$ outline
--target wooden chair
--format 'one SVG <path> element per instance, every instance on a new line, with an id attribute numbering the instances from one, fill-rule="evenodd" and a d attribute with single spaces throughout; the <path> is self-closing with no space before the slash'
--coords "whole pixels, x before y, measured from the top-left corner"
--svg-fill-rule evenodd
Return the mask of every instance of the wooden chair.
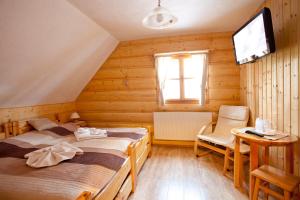
<path id="1" fill-rule="evenodd" d="M 233 156 L 234 150 L 234 143 L 229 143 L 231 144 L 227 144 L 226 147 L 224 158 L 223 175 L 228 177 L 232 179 L 234 178 L 227 173 L 230 171 L 229 166 L 230 166 L 230 162 L 234 163 L 234 154 Z M 240 159 L 241 159 L 240 163 L 244 163 L 244 162 L 248 161 L 250 148 L 249 145 L 242 142 L 240 145 L 240 155 L 241 153 Z M 241 180 L 243 180 L 243 176 L 240 176 Z M 240 173 L 243 175 L 243 172 Z"/>
<path id="2" fill-rule="evenodd" d="M 278 199 L 285 200 L 290 200 L 293 192 L 297 187 L 297 190 L 300 183 L 300 178 L 291 174 L 289 174 L 281 170 L 268 165 L 264 165 L 256 169 L 251 172 L 251 177 L 252 175 L 255 179 L 255 184 L 252 197 L 253 197 L 253 200 L 257 200 L 258 198 L 259 190 L 261 189 L 265 194 L 270 195 Z M 284 191 L 283 195 L 270 189 L 267 185 L 272 184 L 280 188 Z"/>
<path id="3" fill-rule="evenodd" d="M 242 127 L 248 126 L 247 125 L 249 117 L 249 111 L 248 107 L 242 106 L 232 106 L 222 105 L 220 108 L 218 118 L 215 129 L 214 129 L 213 133 L 207 133 L 207 129 L 212 126 L 212 124 L 208 124 L 202 127 L 199 132 L 196 138 L 194 145 L 194 151 L 196 156 L 202 156 L 208 153 L 207 152 L 200 154 L 198 152 L 198 147 L 205 147 L 211 151 L 215 151 L 225 155 L 224 164 L 224 169 L 223 171 L 225 176 L 228 169 L 230 160 L 233 161 L 233 159 L 230 155 L 234 152 L 234 137 L 231 133 L 231 128 Z M 243 155 L 247 154 L 250 150 L 249 146 L 242 143 L 241 146 L 241 152 Z"/>

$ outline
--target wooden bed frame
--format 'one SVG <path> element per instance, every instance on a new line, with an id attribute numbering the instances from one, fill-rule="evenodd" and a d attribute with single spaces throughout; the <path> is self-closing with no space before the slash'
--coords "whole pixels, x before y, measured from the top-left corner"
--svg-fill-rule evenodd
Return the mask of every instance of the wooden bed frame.
<path id="1" fill-rule="evenodd" d="M 129 196 L 130 193 L 135 191 L 136 185 L 137 176 L 146 160 L 151 154 L 151 135 L 149 127 L 144 127 L 148 129 L 148 134 L 139 141 L 135 143 L 130 144 L 128 148 L 128 158 L 122 167 L 117 173 L 111 182 L 98 194 L 93 198 L 96 200 L 102 200 L 125 199 Z M 4 123 L 4 129 L 6 137 L 16 136 L 33 130 L 33 128 L 26 122 L 29 120 L 22 120 L 18 121 L 15 121 Z M 88 200 L 92 199 L 92 192 L 86 191 L 80 194 L 76 200 Z M 54 121 L 58 121 L 56 115 L 55 118 L 49 118 Z M 123 196 L 119 198 L 118 196 Z"/>

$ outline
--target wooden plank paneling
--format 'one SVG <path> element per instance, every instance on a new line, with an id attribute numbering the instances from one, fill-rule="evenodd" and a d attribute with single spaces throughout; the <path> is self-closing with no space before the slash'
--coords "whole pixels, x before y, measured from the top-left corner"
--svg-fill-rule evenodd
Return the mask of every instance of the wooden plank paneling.
<path id="1" fill-rule="evenodd" d="M 220 88 L 222 89 L 227 88 L 233 89 L 234 88 L 239 89 L 240 76 L 235 76 L 237 75 L 232 76 L 228 75 L 221 76 L 217 76 L 211 75 L 209 78 L 209 87 L 213 89 Z"/>
<path id="2" fill-rule="evenodd" d="M 267 118 L 270 122 L 272 119 L 272 56 L 268 56 L 266 60 L 266 66 L 267 64 L 266 73 L 266 120 Z"/>
<path id="3" fill-rule="evenodd" d="M 81 93 L 78 99 L 78 101 L 82 102 L 95 101 L 108 101 L 106 100 L 115 101 L 120 101 L 147 102 L 156 102 L 157 99 L 156 94 L 156 90 L 150 90 L 142 89 L 144 90 L 140 90 L 120 91 L 98 91 L 100 92 L 94 91 L 85 91 Z"/>
<path id="4" fill-rule="evenodd" d="M 151 78 L 155 76 L 155 70 L 152 68 L 146 68 L 141 67 L 137 68 L 119 68 L 104 69 L 97 73 L 96 74 L 94 77 L 94 79 L 104 79 L 125 78 Z"/>
<path id="5" fill-rule="evenodd" d="M 291 0 L 291 30 L 290 34 L 291 54 L 291 134 L 294 135 L 298 136 L 300 135 L 299 130 L 299 113 L 300 115 L 299 108 L 299 64 L 300 66 L 299 57 L 300 32 L 299 28 L 300 28 L 299 24 L 300 24 L 299 19 L 300 11 L 299 6 L 300 8 L 300 4 L 298 0 Z M 297 146 L 296 144 L 295 152 L 296 151 L 295 155 L 294 166 L 299 166 L 298 171 L 296 167 L 295 170 L 296 175 L 300 176 L 300 163 L 299 146 L 299 142 Z"/>
<path id="6" fill-rule="evenodd" d="M 218 36 L 211 34 L 213 35 L 203 35 L 201 38 L 196 35 L 192 36 L 182 36 L 168 37 L 157 39 L 156 38 L 137 41 L 126 42 L 122 42 L 116 50 L 112 53 L 111 58 L 129 57 L 138 56 L 143 56 L 152 55 L 156 53 L 171 52 L 175 49 L 178 51 L 206 49 L 217 50 L 232 50 L 232 45 L 230 35 L 227 33 Z"/>
<path id="7" fill-rule="evenodd" d="M 299 81 L 299 64 L 300 66 L 298 52 L 299 51 L 298 47 L 298 43 L 300 43 L 300 39 L 297 34 L 297 30 L 298 31 L 300 27 L 297 27 L 297 16 L 298 12 L 297 12 L 299 1 L 297 0 L 292 0 L 291 3 L 291 30 L 290 34 L 291 54 L 291 106 L 291 133 L 294 135 L 298 135 L 299 127 L 298 121 L 299 115 L 298 117 L 299 107 L 299 95 L 298 91 Z"/>
<path id="8" fill-rule="evenodd" d="M 271 122 L 274 129 L 277 129 L 278 123 L 277 119 L 278 120 L 277 116 L 278 114 L 278 107 L 277 103 L 278 97 L 277 98 L 278 94 L 277 73 L 277 53 L 276 55 L 275 53 L 271 55 L 272 59 L 272 67 L 271 71 L 272 87 L 271 95 L 272 101 L 272 111 Z M 278 148 L 271 147 L 270 150 L 270 164 L 275 166 L 278 161 L 277 157 L 278 153 Z M 272 15 L 272 19 L 273 21 L 274 27 L 278 27 L 278 15 Z M 277 9 L 276 4 L 274 3 L 271 4 L 271 9 L 273 10 Z M 274 29 L 274 34 L 277 35 L 278 35 L 278 29 Z"/>
<path id="9" fill-rule="evenodd" d="M 258 100 L 259 108 L 259 113 L 258 115 L 261 119 L 263 116 L 263 97 L 262 99 L 263 95 L 263 67 L 261 59 L 260 61 L 259 59 L 258 64 L 259 68 L 258 66 L 259 73 L 258 71 L 259 78 L 258 76 L 259 82 L 259 87 L 258 85 L 259 93 L 259 102 Z M 252 67 L 250 66 L 252 65 L 248 66 L 248 67 Z M 247 75 L 246 77 L 248 77 Z"/>
<path id="10" fill-rule="evenodd" d="M 246 69 L 241 70 L 241 77 L 245 77 L 248 84 L 246 90 L 252 90 L 249 88 L 255 88 L 255 92 L 259 97 L 255 99 L 241 91 L 241 103 L 250 107 L 256 116 L 262 117 L 271 121 L 273 128 L 295 135 L 300 136 L 299 129 L 299 118 L 300 114 L 299 107 L 299 62 L 300 54 L 299 50 L 300 42 L 300 21 L 299 17 L 300 8 L 298 0 L 267 0 L 262 6 L 270 7 L 272 14 L 273 24 L 276 43 L 276 52 L 258 60 L 257 62 L 243 66 Z M 284 156 L 285 152 L 284 148 L 271 148 L 271 164 L 280 168 L 284 168 Z M 295 149 L 295 174 L 300 174 L 299 155 L 299 143 Z M 248 73 L 248 71 L 254 70 L 255 77 Z M 256 104 L 256 110 L 253 109 L 253 104 Z M 253 87 L 257 82 L 257 86 Z M 258 76 L 258 82 L 256 79 Z"/>
<path id="11" fill-rule="evenodd" d="M 97 101 L 93 102 L 78 102 L 76 106 L 79 112 L 90 111 L 97 111 L 101 112 L 105 111 L 118 112 L 152 112 L 157 111 L 157 103 L 155 102 L 112 102 L 102 101 L 100 102 Z"/>
<path id="12" fill-rule="evenodd" d="M 240 78 L 240 101 L 242 105 L 246 105 L 245 98 L 246 95 L 244 94 L 245 90 L 246 86 L 245 88 L 244 81 L 247 79 L 243 78 Z M 245 67 L 242 66 L 240 71 L 240 75 L 241 77 L 245 76 Z"/>
<path id="13" fill-rule="evenodd" d="M 117 79 L 109 79 L 93 80 L 86 86 L 85 91 L 109 91 L 116 90 L 114 91 L 127 90 L 139 90 L 143 89 L 147 90 L 152 89 L 156 89 L 156 81 L 155 77 L 151 77 L 153 78 L 140 78 L 142 79 L 135 78 L 129 79 L 131 78 Z"/>
<path id="14" fill-rule="evenodd" d="M 212 34 L 203 34 L 157 38 L 121 42 L 116 49 L 96 74 L 79 96 L 76 102 L 79 111 L 83 118 L 91 125 L 108 125 L 108 123 L 148 123 L 152 124 L 152 113 L 156 111 L 210 111 L 214 112 L 214 120 L 216 119 L 218 108 L 223 104 L 235 105 L 240 104 L 240 77 L 239 75 L 240 69 L 235 63 L 231 38 L 231 33 L 214 33 Z M 205 106 L 193 105 L 170 105 L 162 107 L 158 106 L 157 82 L 154 61 L 154 54 L 166 52 L 190 51 L 193 50 L 209 50 L 208 61 L 208 93 L 207 102 Z"/>
<path id="15" fill-rule="evenodd" d="M 229 63 L 227 64 L 215 64 L 211 66 L 208 66 L 208 74 L 214 76 L 214 77 L 221 76 L 221 77 L 226 76 L 235 76 L 239 77 L 240 75 L 240 68 L 238 67 L 234 64 L 229 64 Z"/>
<path id="16" fill-rule="evenodd" d="M 151 129 L 153 133 L 153 123 L 134 122 L 130 122 L 126 121 L 122 122 L 110 122 L 94 121 L 89 121 L 89 126 L 94 127 L 146 127 Z"/>
<path id="17" fill-rule="evenodd" d="M 186 112 L 206 112 L 208 111 L 213 112 L 213 119 L 215 119 L 214 122 L 218 118 L 214 117 L 214 114 L 218 114 L 219 107 L 222 105 L 237 105 L 240 103 L 239 100 L 210 100 L 206 105 L 202 106 L 201 106 L 194 104 L 182 104 L 184 105 L 177 104 L 172 104 L 166 105 L 158 110 L 161 111 L 176 111 L 181 112 L 179 111 Z"/>
<path id="18" fill-rule="evenodd" d="M 262 91 L 263 89 L 262 94 L 262 117 L 265 119 L 267 119 L 267 68 L 266 57 L 262 58 Z M 251 102 L 250 98 L 249 101 Z"/>
<path id="19" fill-rule="evenodd" d="M 67 115 L 76 110 L 74 101 L 71 103 L 52 104 L 46 105 L 41 105 L 24 107 L 10 108 L 4 108 L 0 109 L 0 125 L 10 120 L 12 121 L 19 120 L 23 120 L 40 117 L 48 117 L 55 118 L 56 115 L 61 114 L 65 114 Z"/>
<path id="20" fill-rule="evenodd" d="M 291 24 L 290 26 L 291 20 L 291 16 L 290 12 L 291 8 L 291 1 L 289 0 L 284 0 L 283 3 L 283 17 L 284 31 L 283 35 L 284 39 L 283 41 L 284 49 L 283 57 L 284 61 L 284 74 L 283 72 L 284 80 L 284 95 L 283 93 L 284 99 L 284 114 L 285 112 L 284 119 L 284 131 L 289 132 L 290 132 L 291 122 L 290 124 L 291 116 L 291 65 L 291 46 L 289 46 L 290 42 L 290 36 Z"/>
<path id="21" fill-rule="evenodd" d="M 232 49 L 228 49 L 230 50 L 215 50 L 211 52 L 210 53 L 208 59 L 210 63 L 214 63 L 214 64 L 218 63 L 222 63 L 231 62 L 235 59 L 234 56 Z"/>
<path id="22" fill-rule="evenodd" d="M 296 0 L 298 2 L 297 11 L 297 35 L 298 41 L 297 39 L 298 47 L 298 80 L 298 87 L 299 85 L 300 83 L 299 69 L 300 61 L 300 30 L 299 32 L 300 26 L 300 3 Z M 295 152 L 296 151 L 295 155 L 297 159 L 296 158 L 296 162 L 298 162 L 298 166 L 300 166 L 300 146 L 299 141 L 297 146 L 296 144 Z M 300 87 L 299 87 L 298 88 L 298 109 L 297 107 L 298 113 L 298 135 L 299 137 L 300 127 L 300 114 L 299 110 L 300 98 L 299 99 L 300 91 Z M 300 175 L 300 167 L 298 169 L 298 175 Z M 297 169 L 296 167 L 295 169 Z"/>
<path id="23" fill-rule="evenodd" d="M 210 92 L 210 100 L 237 100 L 237 102 L 240 98 L 239 93 L 239 89 L 224 89 L 221 88 L 217 89 L 211 89 Z"/>
<path id="24" fill-rule="evenodd" d="M 154 62 L 153 55 L 149 55 L 147 56 L 139 56 L 133 57 L 119 58 L 115 58 L 109 57 L 107 61 L 105 62 L 101 68 L 101 69 L 110 68 L 108 69 L 115 68 L 119 68 L 126 67 L 124 68 L 132 67 L 130 68 L 139 67 L 146 67 L 153 68 Z"/>
<path id="25" fill-rule="evenodd" d="M 152 123 L 153 121 L 152 113 L 139 113 L 141 112 L 135 113 L 112 113 L 94 112 L 82 112 L 80 113 L 81 119 L 88 121 L 92 121 L 111 122 L 125 122 L 123 121 L 132 122 L 137 122 L 137 121 L 145 123 Z"/>

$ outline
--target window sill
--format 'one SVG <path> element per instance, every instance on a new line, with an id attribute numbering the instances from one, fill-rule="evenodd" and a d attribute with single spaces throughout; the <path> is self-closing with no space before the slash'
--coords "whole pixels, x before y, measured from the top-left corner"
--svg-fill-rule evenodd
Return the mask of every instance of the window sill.
<path id="1" fill-rule="evenodd" d="M 165 104 L 196 104 L 200 105 L 199 102 L 199 100 L 197 99 L 187 99 L 183 100 L 175 99 L 169 99 L 171 100 L 166 100 Z"/>
<path id="2" fill-rule="evenodd" d="M 207 104 L 203 104 L 203 105 L 198 103 L 196 104 L 191 104 L 179 103 L 175 103 L 173 104 L 168 104 L 160 105 L 159 104 L 158 111 L 165 112 L 171 111 L 182 112 L 196 112 L 194 111 L 201 112 L 208 112 L 209 110 L 208 106 Z"/>

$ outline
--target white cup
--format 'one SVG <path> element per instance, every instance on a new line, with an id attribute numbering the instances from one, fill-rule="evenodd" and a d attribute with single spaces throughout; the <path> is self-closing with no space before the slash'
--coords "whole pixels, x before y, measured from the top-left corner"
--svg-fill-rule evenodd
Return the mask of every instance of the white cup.
<path id="1" fill-rule="evenodd" d="M 257 118 L 255 122 L 255 128 L 256 130 L 261 132 L 270 131 L 271 129 L 271 122 L 268 120 L 264 120 L 260 118 Z"/>
<path id="2" fill-rule="evenodd" d="M 265 125 L 264 127 L 265 123 L 263 119 L 257 118 L 255 122 L 255 129 L 258 131 L 262 131 L 263 132 L 265 127 Z"/>

